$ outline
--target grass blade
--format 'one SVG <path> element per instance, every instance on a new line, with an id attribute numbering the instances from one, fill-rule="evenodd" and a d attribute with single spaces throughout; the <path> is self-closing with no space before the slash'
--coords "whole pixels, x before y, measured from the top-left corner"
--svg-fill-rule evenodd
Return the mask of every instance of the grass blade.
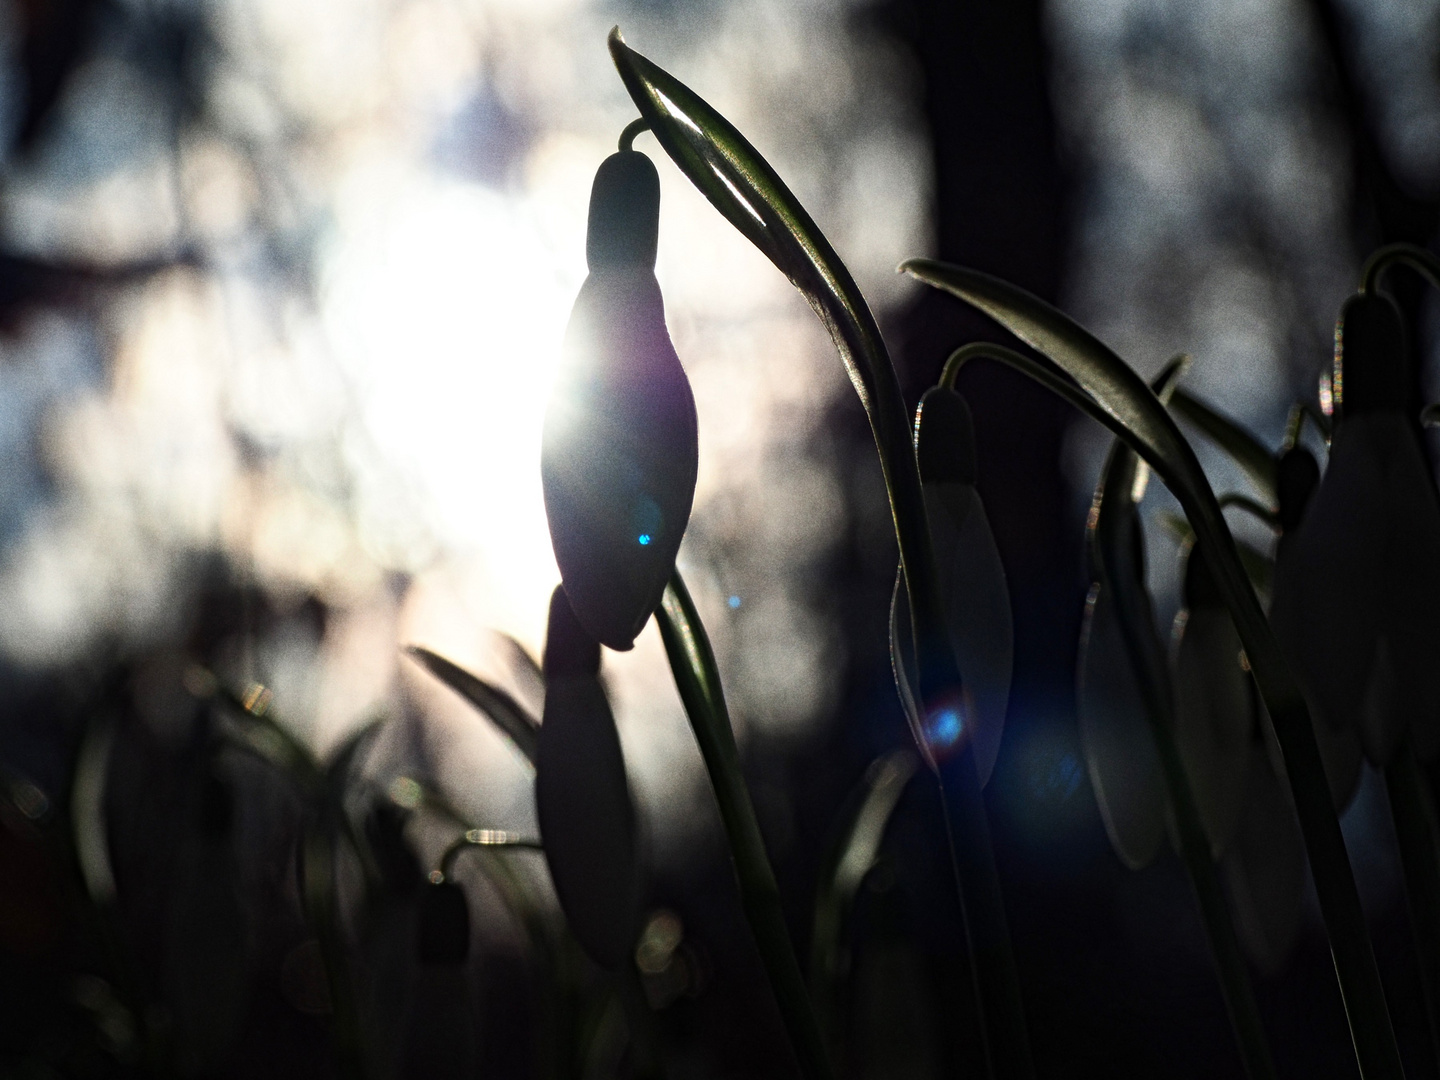
<path id="1" fill-rule="evenodd" d="M 729 843 L 744 908 L 801 1069 L 807 1080 L 827 1080 L 834 1075 L 784 916 L 777 885 L 743 776 L 712 650 L 698 614 L 677 569 L 666 591 L 656 617 L 676 684 L 709 775 Z"/>
<path id="2" fill-rule="evenodd" d="M 1123 438 L 1151 465 L 1181 503 L 1234 619 L 1283 753 L 1362 1075 L 1368 1079 L 1403 1077 L 1403 1070 L 1361 905 L 1307 707 L 1285 663 L 1247 576 L 1222 512 L 1192 450 L 1159 400 L 1124 361 L 1063 313 L 1016 286 L 981 273 L 928 260 L 910 260 L 902 269 L 982 310 L 1064 370 L 1094 399 L 1095 412 L 1111 417 Z"/>
<path id="3" fill-rule="evenodd" d="M 846 932 L 856 896 L 864 879 L 877 860 L 882 839 L 899 799 L 918 768 L 918 760 L 910 750 L 897 750 L 874 761 L 849 799 L 837 836 L 819 873 L 810 952 L 810 986 L 827 1040 L 837 1053 L 842 1042 L 843 1024 L 841 986 L 851 966 Z"/>
<path id="4" fill-rule="evenodd" d="M 1404 875 L 1412 932 L 1421 974 L 1433 1047 L 1440 1057 L 1440 847 L 1440 826 L 1432 796 L 1421 765 L 1408 738 L 1400 744 L 1393 759 L 1384 769 L 1386 784 Z"/>
<path id="5" fill-rule="evenodd" d="M 538 747 L 539 722 L 508 693 L 484 681 L 458 665 L 426 648 L 412 645 L 405 648 L 405 652 L 476 708 L 504 734 L 533 768 Z"/>
<path id="6" fill-rule="evenodd" d="M 1199 399 L 1181 390 L 1176 390 L 1169 404 L 1170 410 L 1202 432 L 1234 461 L 1256 485 L 1267 502 L 1273 506 L 1277 501 L 1277 464 L 1275 455 L 1257 438 L 1238 424 Z"/>

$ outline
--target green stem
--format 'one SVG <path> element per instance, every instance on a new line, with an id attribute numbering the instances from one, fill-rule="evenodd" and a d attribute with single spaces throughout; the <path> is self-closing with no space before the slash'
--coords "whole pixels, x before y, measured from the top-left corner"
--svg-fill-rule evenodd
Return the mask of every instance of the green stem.
<path id="1" fill-rule="evenodd" d="M 632 1073 L 634 1080 L 664 1080 L 664 1071 L 661 1065 L 663 1057 L 660 1034 L 654 1013 L 646 997 L 639 973 L 631 958 L 616 974 L 616 992 L 624 1013 L 631 1047 Z"/>
<path id="2" fill-rule="evenodd" d="M 1274 1080 L 1276 1074 L 1231 913 L 1218 878 L 1210 844 L 1175 735 L 1174 694 L 1164 656 L 1154 631 L 1151 603 L 1140 565 L 1126 560 L 1123 537 L 1138 526 L 1135 481 L 1140 459 L 1127 444 L 1117 441 L 1105 468 L 1090 521 L 1092 569 L 1117 612 L 1124 647 L 1135 675 L 1167 791 L 1177 847 L 1192 884 L 1243 1065 L 1250 1080 Z M 1173 377 L 1181 373 L 1179 368 L 1163 371 L 1151 385 L 1163 400 L 1174 392 Z"/>
<path id="3" fill-rule="evenodd" d="M 982 1015 L 982 1028 L 991 1077 L 1001 1080 L 1029 1080 L 1035 1076 L 1017 971 L 1012 951 L 1000 883 L 976 766 L 973 742 L 967 741 L 961 753 L 941 765 L 941 794 L 957 883 L 960 893 L 972 963 L 973 978 Z"/>
<path id="4" fill-rule="evenodd" d="M 339 1074 L 349 1080 L 364 1080 L 366 1075 L 360 1050 L 359 1019 L 345 945 L 339 923 L 335 890 L 336 854 L 336 831 L 328 826 L 323 820 L 308 825 L 303 833 L 301 853 L 304 881 L 305 914 L 320 946 L 332 1006 L 332 1035 Z"/>
<path id="5" fill-rule="evenodd" d="M 1385 767 L 1385 778 L 1405 880 L 1411 924 L 1427 1007 L 1427 1013 L 1433 1046 L 1440 1061 L 1440 847 L 1440 827 L 1424 775 L 1408 738 L 1401 742 L 1394 759 Z"/>
<path id="6" fill-rule="evenodd" d="M 1218 878 L 1209 843 L 1173 729 L 1167 695 L 1156 683 L 1153 668 L 1144 660 L 1144 644 L 1132 619 L 1120 618 L 1121 632 L 1147 706 L 1145 710 L 1168 793 L 1179 853 L 1189 875 L 1203 921 L 1225 1004 L 1246 1073 L 1253 1080 L 1274 1080 L 1276 1074 L 1249 975 L 1237 937 L 1233 919 Z"/>
<path id="7" fill-rule="evenodd" d="M 733 859 L 743 907 L 803 1075 L 810 1080 L 829 1080 L 833 1076 L 821 1031 L 809 999 L 797 955 L 781 908 L 779 891 L 743 776 L 714 655 L 694 604 L 677 569 L 671 579 L 656 617 L 676 684 L 709 775 Z"/>

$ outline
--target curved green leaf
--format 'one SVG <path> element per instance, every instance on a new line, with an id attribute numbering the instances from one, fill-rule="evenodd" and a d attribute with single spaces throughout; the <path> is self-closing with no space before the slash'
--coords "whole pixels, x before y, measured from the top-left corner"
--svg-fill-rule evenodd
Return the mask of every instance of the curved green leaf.
<path id="1" fill-rule="evenodd" d="M 869 418 L 881 461 L 922 652 L 923 697 L 955 687 L 960 682 L 947 642 L 935 584 L 934 564 L 912 444 L 909 414 L 890 358 L 874 316 L 849 271 L 810 216 L 773 169 L 740 132 L 689 87 L 625 44 L 617 26 L 608 38 L 612 57 L 626 88 L 664 150 L 699 191 L 796 286 L 830 332 Z"/>
<path id="2" fill-rule="evenodd" d="M 1361 274 L 1361 292 L 1372 293 L 1378 289 L 1382 275 L 1396 263 L 1407 265 L 1426 280 L 1431 286 L 1440 289 L 1440 260 L 1428 250 L 1411 243 L 1401 242 L 1384 246 L 1374 252 L 1367 260 Z"/>
<path id="3" fill-rule="evenodd" d="M 1255 483 L 1267 501 L 1273 505 L 1277 500 L 1278 468 L 1275 455 L 1256 437 L 1235 422 L 1194 396 L 1177 390 L 1169 404 L 1171 410 L 1203 433 L 1232 459 Z"/>
<path id="4" fill-rule="evenodd" d="M 841 985 L 850 967 L 846 929 L 856 896 L 866 874 L 876 865 L 882 840 L 896 806 L 919 765 L 914 752 L 898 749 L 874 761 L 847 802 L 835 840 L 818 875 L 810 953 L 810 986 L 822 1026 L 832 1044 L 839 1043 L 843 1028 Z"/>
<path id="5" fill-rule="evenodd" d="M 1307 708 L 1253 591 L 1218 502 L 1192 450 L 1159 400 L 1124 361 L 1066 315 L 1022 289 L 982 273 L 929 260 L 909 260 L 900 269 L 981 309 L 1065 371 L 1094 399 L 1095 409 L 1117 421 L 1122 437 L 1145 458 L 1179 500 L 1194 529 L 1239 632 L 1282 750 L 1362 1074 L 1368 1078 L 1404 1076 L 1369 935 Z"/>
<path id="6" fill-rule="evenodd" d="M 482 680 L 457 664 L 424 647 L 411 645 L 404 651 L 472 705 L 496 726 L 509 740 L 533 768 L 538 746 L 539 722 L 508 693 Z"/>
<path id="7" fill-rule="evenodd" d="M 742 904 L 802 1071 L 808 1080 L 826 1080 L 833 1075 L 826 1048 L 801 971 L 781 905 L 777 885 L 743 775 L 713 653 L 697 611 L 678 569 L 665 591 L 656 619 L 676 685 L 704 761 L 728 840 L 741 895 Z"/>
<path id="8" fill-rule="evenodd" d="M 1278 512 L 1242 494 L 1232 492 L 1219 496 L 1218 502 L 1222 509 L 1233 507 L 1243 510 L 1273 530 L 1278 530 L 1280 526 L 1280 520 Z"/>

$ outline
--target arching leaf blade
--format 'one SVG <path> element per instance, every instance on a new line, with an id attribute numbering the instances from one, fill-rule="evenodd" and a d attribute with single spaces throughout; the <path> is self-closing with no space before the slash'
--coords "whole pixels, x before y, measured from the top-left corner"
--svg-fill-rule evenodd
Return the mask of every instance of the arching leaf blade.
<path id="1" fill-rule="evenodd" d="M 537 753 L 539 723 L 510 694 L 488 683 L 444 657 L 424 647 L 411 645 L 405 649 L 406 653 L 477 709 L 505 735 L 533 768 Z"/>
<path id="2" fill-rule="evenodd" d="M 1256 437 L 1234 421 L 1198 398 L 1182 390 L 1177 390 L 1169 403 L 1170 410 L 1203 433 L 1235 462 L 1255 484 L 1266 501 L 1273 506 L 1277 500 L 1277 463 L 1275 455 Z"/>

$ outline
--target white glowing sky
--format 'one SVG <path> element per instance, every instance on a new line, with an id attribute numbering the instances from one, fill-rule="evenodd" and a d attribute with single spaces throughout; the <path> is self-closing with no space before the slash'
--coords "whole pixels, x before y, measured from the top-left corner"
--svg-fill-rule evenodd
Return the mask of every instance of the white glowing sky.
<path id="1" fill-rule="evenodd" d="M 206 252 L 207 270 L 170 272 L 117 297 L 102 317 L 114 363 L 109 380 L 79 377 L 26 412 L 57 493 L 8 548 L 0 572 L 0 646 L 23 663 L 62 660 L 109 631 L 143 639 L 163 627 L 184 552 L 217 546 L 284 595 L 313 589 L 337 611 L 324 642 L 275 641 L 256 653 L 278 707 L 317 748 L 329 745 L 407 685 L 423 704 L 456 793 L 500 827 L 528 820 L 526 789 L 505 748 L 457 702 L 397 659 L 398 644 L 423 642 L 496 679 L 510 677 L 490 631 L 509 632 L 538 654 L 555 571 L 538 474 L 540 426 L 571 304 L 584 275 L 584 226 L 591 176 L 634 113 L 603 45 L 613 10 L 571 0 L 524 4 L 497 0 L 226 0 L 215 8 L 226 57 L 211 87 L 215 126 L 171 149 L 145 143 L 149 104 L 125 97 L 131 78 L 113 63 L 86 74 L 73 99 L 140 148 L 90 178 L 59 180 L 42 169 L 16 178 L 7 233 L 23 246 L 99 259 L 137 257 L 187 241 Z M 701 605 L 715 605 L 713 636 L 736 685 L 730 694 L 737 723 L 802 735 L 823 712 L 839 661 L 833 632 L 792 570 L 841 536 L 843 505 L 832 463 L 795 452 L 835 396 L 851 393 L 829 342 L 780 274 L 732 230 L 643 135 L 636 146 L 657 160 L 663 188 L 659 276 L 672 335 L 693 382 L 701 421 L 701 472 L 688 555 Z M 626 22 L 627 38 L 702 92 L 772 158 L 879 303 L 897 297 L 896 262 L 923 249 L 928 209 L 925 148 L 884 41 L 848 32 L 829 6 L 750 0 L 707 15 L 695 32 L 653 16 Z M 606 661 L 629 761 L 647 801 L 671 806 L 698 791 L 695 757 L 655 635 L 647 631 L 633 652 Z M 276 280 L 263 256 L 264 237 L 279 236 L 313 251 L 314 290 Z M 34 326 L 16 349 L 63 359 L 64 326 Z M 491 138 L 504 160 L 472 176 L 436 148 L 488 153 Z M 398 569 L 412 582 L 398 601 L 385 582 Z M 501 126 L 466 128 L 471 112 Z"/>

